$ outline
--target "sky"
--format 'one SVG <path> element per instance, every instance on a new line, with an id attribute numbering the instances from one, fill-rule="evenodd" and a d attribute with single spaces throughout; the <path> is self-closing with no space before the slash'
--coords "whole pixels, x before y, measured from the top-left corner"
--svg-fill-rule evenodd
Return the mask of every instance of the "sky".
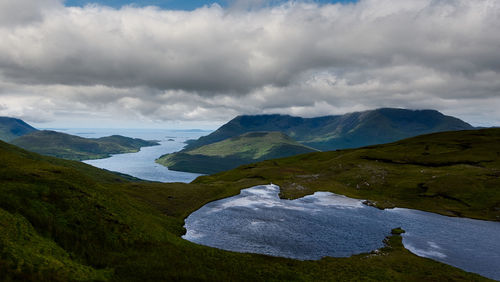
<path id="1" fill-rule="evenodd" d="M 188 10 L 188 11 L 205 6 L 209 6 L 215 3 L 225 8 L 237 6 L 241 7 L 245 6 L 246 8 L 251 7 L 274 6 L 285 3 L 285 0 L 263 1 L 265 0 L 257 1 L 253 0 L 241 1 L 221 0 L 223 1 L 203 0 L 143 0 L 139 1 L 121 0 L 101 0 L 97 1 L 81 0 L 67 0 L 63 3 L 67 6 L 83 7 L 89 4 L 98 4 L 116 8 L 120 8 L 127 5 L 131 5 L 139 7 L 154 6 L 164 9 L 177 10 Z M 358 0 L 308 0 L 309 3 L 327 4 L 338 3 L 353 3 Z"/>
<path id="2" fill-rule="evenodd" d="M 138 2 L 111 0 L 90 1 L 76 0 L 0 0 L 0 115 L 20 118 L 39 127 L 80 127 L 215 128 L 237 115 L 277 113 L 308 117 L 346 113 L 384 107 L 419 109 L 434 109 L 460 118 L 477 126 L 499 126 L 500 120 L 500 0 L 404 0 L 310 1 L 223 0 L 216 3 L 212 1 L 149 0 Z"/>

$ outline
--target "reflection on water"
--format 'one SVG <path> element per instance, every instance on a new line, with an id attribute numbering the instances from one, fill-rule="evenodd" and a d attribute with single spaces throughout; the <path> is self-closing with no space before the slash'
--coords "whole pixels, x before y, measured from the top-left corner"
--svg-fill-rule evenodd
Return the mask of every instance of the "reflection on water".
<path id="1" fill-rule="evenodd" d="M 326 192 L 319 192 L 293 201 L 278 199 L 279 187 L 274 185 L 265 185 L 242 190 L 240 195 L 209 203 L 190 215 L 185 221 L 187 233 L 182 237 L 195 243 L 233 251 L 258 253 L 300 259 L 319 259 L 324 256 L 343 257 L 374 250 L 383 246 L 382 240 L 389 234 L 391 229 L 400 226 L 407 231 L 403 236 L 403 242 L 406 248 L 419 256 L 428 257 L 494 279 L 500 279 L 500 223 L 460 218 L 453 218 L 415 210 L 397 208 L 389 210 L 381 210 L 364 205 L 358 200 Z"/>

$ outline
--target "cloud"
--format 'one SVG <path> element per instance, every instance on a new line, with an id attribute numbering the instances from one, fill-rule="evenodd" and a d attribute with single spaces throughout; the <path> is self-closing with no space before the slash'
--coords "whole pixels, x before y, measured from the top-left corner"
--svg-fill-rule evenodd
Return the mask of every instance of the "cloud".
<path id="1" fill-rule="evenodd" d="M 238 11 L 246 11 L 253 10 L 266 7 L 269 7 L 281 4 L 285 2 L 287 2 L 283 0 L 227 0 L 222 2 L 223 4 L 227 4 L 228 7 L 231 12 Z"/>
<path id="2" fill-rule="evenodd" d="M 226 120 L 237 114 L 248 114 L 277 112 L 309 116 L 340 113 L 386 106 L 420 108 L 435 108 L 477 123 L 493 124 L 500 122 L 500 114 L 493 108 L 500 106 L 500 37 L 496 35 L 500 27 L 500 2 L 493 0 L 402 0 L 397 2 L 386 0 L 362 0 L 354 4 L 317 5 L 312 3 L 290 2 L 275 6 L 266 4 L 270 1 L 237 1 L 227 9 L 214 5 L 191 11 L 170 11 L 149 7 L 126 7 L 115 9 L 94 5 L 78 8 L 62 7 L 58 1 L 0 1 L 0 98 L 5 109 L 0 109 L 0 113 L 24 115 L 38 109 L 54 120 L 63 110 L 68 115 L 90 114 L 108 116 L 119 115 L 152 120 Z M 13 17 L 17 11 L 26 11 L 19 17 Z"/>
<path id="3" fill-rule="evenodd" d="M 2 0 L 0 3 L 0 25 L 14 26 L 20 24 L 29 24 L 43 20 L 44 11 L 56 8 L 61 8 L 62 6 L 60 0 L 39 0 L 35 1 L 31 0 L 17 0 L 13 1 L 9 0 Z"/>

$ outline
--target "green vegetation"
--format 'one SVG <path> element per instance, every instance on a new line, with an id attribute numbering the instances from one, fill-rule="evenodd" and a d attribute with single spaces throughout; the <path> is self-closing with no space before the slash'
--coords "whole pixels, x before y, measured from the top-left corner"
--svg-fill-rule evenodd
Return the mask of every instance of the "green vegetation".
<path id="1" fill-rule="evenodd" d="M 395 235 L 399 235 L 404 233 L 407 232 L 400 227 L 396 227 L 398 228 L 395 228 L 391 230 L 391 234 Z"/>
<path id="2" fill-rule="evenodd" d="M 296 142 L 284 134 L 279 132 L 252 132 L 190 150 L 185 150 L 181 152 L 165 155 L 160 157 L 157 162 L 173 170 L 185 171 L 199 173 L 215 173 L 235 168 L 240 165 L 252 163 L 259 161 L 302 154 L 317 151 L 317 150 L 307 147 Z"/>
<path id="3" fill-rule="evenodd" d="M 96 270 L 92 267 L 86 266 L 72 260 L 68 252 L 63 249 L 53 241 L 42 236 L 37 233 L 29 221 L 24 217 L 18 214 L 12 214 L 0 208 L 0 250 L 2 259 L 0 259 L 0 277 L 5 277 L 11 274 L 15 278 L 21 280 L 89 280 L 108 280 L 111 276 L 112 272 L 108 270 Z M 4 257 L 9 258 L 4 260 Z"/>
<path id="4" fill-rule="evenodd" d="M 273 154 L 277 147 L 279 148 L 288 145 L 291 147 L 297 147 L 297 151 L 308 152 L 318 151 L 313 149 L 303 146 L 284 134 L 279 132 L 251 132 L 219 142 L 208 145 L 189 151 L 189 154 L 195 155 L 200 154 L 210 156 L 220 156 L 224 157 L 234 155 L 249 159 L 258 160 Z"/>
<path id="5" fill-rule="evenodd" d="M 282 198 L 296 198 L 318 191 L 329 191 L 355 198 L 371 200 L 367 203 L 383 208 L 395 206 L 429 211 L 451 216 L 462 216 L 481 219 L 500 221 L 500 128 L 438 133 L 416 137 L 389 144 L 337 151 L 306 154 L 282 159 L 270 160 L 255 164 L 243 166 L 235 170 L 198 178 L 195 182 L 199 184 L 219 183 L 231 183 L 252 179 L 259 184 L 272 182 L 280 185 Z"/>
<path id="6" fill-rule="evenodd" d="M 474 129 L 471 125 L 453 117 L 447 116 L 433 110 L 414 110 L 383 108 L 369 111 L 351 113 L 339 116 L 328 116 L 313 118 L 303 118 L 284 115 L 271 115 L 239 116 L 230 121 L 211 134 L 189 142 L 185 149 L 187 151 L 206 145 L 214 143 L 249 132 L 262 131 L 278 131 L 286 134 L 302 144 L 323 151 L 357 147 L 392 142 L 406 138 L 428 133 L 457 130 Z"/>
<path id="7" fill-rule="evenodd" d="M 283 196 L 290 197 L 319 190 L 358 191 L 367 198 L 379 201 L 386 199 L 410 199 L 417 188 L 408 185 L 420 178 L 439 181 L 435 184 L 445 184 L 460 171 L 464 177 L 478 183 L 472 188 L 460 179 L 445 187 L 458 192 L 457 199 L 466 199 L 463 195 L 474 194 L 479 200 L 468 202 L 478 214 L 489 218 L 490 202 L 498 202 L 498 151 L 500 130 L 486 130 L 421 137 L 386 146 L 327 153 L 314 153 L 245 166 L 235 170 L 201 178 L 192 184 L 167 184 L 128 180 L 118 175 L 77 162 L 43 156 L 0 142 L 0 248 L 0 276 L 4 281 L 20 280 L 42 281 L 95 280 L 131 281 L 199 280 L 222 281 L 332 281 L 366 280 L 389 281 L 487 281 L 481 277 L 432 260 L 415 256 L 403 247 L 400 236 L 387 237 L 386 247 L 372 253 L 356 255 L 349 258 L 327 258 L 317 261 L 301 261 L 260 255 L 229 252 L 194 244 L 179 238 L 184 233 L 183 218 L 208 202 L 239 193 L 240 189 L 263 183 L 279 181 L 286 186 Z M 422 209 L 442 203 L 441 197 L 432 197 L 439 187 L 424 181 L 429 189 L 413 204 Z M 386 169 L 387 190 L 356 188 L 355 184 L 373 180 L 363 177 L 380 175 Z M 431 174 L 419 171 L 422 167 L 432 170 Z M 348 171 L 342 175 L 339 165 Z M 402 189 L 395 189 L 395 183 L 401 184 Z M 358 182 L 343 183 L 349 178 Z M 472 142 L 466 149 L 461 145 Z M 354 172 L 361 174 L 359 179 L 354 176 Z M 396 172 L 396 166 L 400 166 L 402 171 Z M 408 192 L 404 187 L 412 187 Z"/>
<path id="8" fill-rule="evenodd" d="M 57 157 L 72 160 L 81 160 L 105 158 L 113 154 L 138 152 L 141 147 L 159 145 L 156 142 L 116 135 L 94 139 L 85 138 L 54 131 L 45 131 L 37 131 L 12 140 L 11 143 L 22 148 L 45 155 Z"/>
<path id="9" fill-rule="evenodd" d="M 0 140 L 8 142 L 16 138 L 37 130 L 28 124 L 23 121 L 22 120 L 8 117 L 0 117 Z"/>

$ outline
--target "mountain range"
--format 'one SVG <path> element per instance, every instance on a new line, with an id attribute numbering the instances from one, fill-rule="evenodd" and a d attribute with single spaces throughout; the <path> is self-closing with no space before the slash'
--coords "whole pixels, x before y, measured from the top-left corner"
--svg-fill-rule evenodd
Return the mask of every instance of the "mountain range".
<path id="1" fill-rule="evenodd" d="M 341 115 L 336 115 L 311 118 L 304 118 L 285 115 L 257 115 L 251 116 L 245 115 L 236 117 L 209 135 L 188 143 L 184 150 L 189 150 L 240 135 L 247 132 L 260 131 L 278 131 L 286 134 L 298 142 L 322 151 L 360 147 L 370 145 L 388 143 L 414 136 L 436 132 L 474 129 L 471 125 L 457 118 L 444 115 L 436 110 L 415 110 L 387 108 L 351 113 Z"/>
<path id="2" fill-rule="evenodd" d="M 283 144 L 281 139 L 269 139 L 264 142 L 272 142 L 272 148 L 264 158 L 244 158 L 239 151 L 239 145 L 231 138 L 243 138 L 248 132 L 280 132 L 288 136 L 283 138 L 292 139 L 308 148 L 323 151 L 362 147 L 370 145 L 387 143 L 419 135 L 437 132 L 475 129 L 471 125 L 457 118 L 444 115 L 436 110 L 414 110 L 387 108 L 373 110 L 342 115 L 305 118 L 286 115 L 268 115 L 238 116 L 222 126 L 212 133 L 195 140 L 190 140 L 182 151 L 161 157 L 158 162 L 169 167 L 169 169 L 202 173 L 212 173 L 234 168 L 241 164 L 250 163 L 266 159 L 284 157 L 305 152 L 303 150 L 295 151 L 277 150 Z M 257 141 L 252 149 L 257 151 Z M 206 154 L 207 150 L 211 150 L 211 154 Z M 214 162 L 220 165 L 213 166 Z"/>
<path id="3" fill-rule="evenodd" d="M 17 138 L 11 141 L 11 143 L 22 148 L 45 155 L 74 160 L 83 160 L 104 158 L 108 157 L 112 154 L 116 154 L 137 152 L 141 147 L 154 146 L 160 144 L 154 141 L 148 141 L 136 138 L 133 138 L 116 135 L 98 138 L 85 138 L 54 131 L 43 130 L 30 133 Z"/>

